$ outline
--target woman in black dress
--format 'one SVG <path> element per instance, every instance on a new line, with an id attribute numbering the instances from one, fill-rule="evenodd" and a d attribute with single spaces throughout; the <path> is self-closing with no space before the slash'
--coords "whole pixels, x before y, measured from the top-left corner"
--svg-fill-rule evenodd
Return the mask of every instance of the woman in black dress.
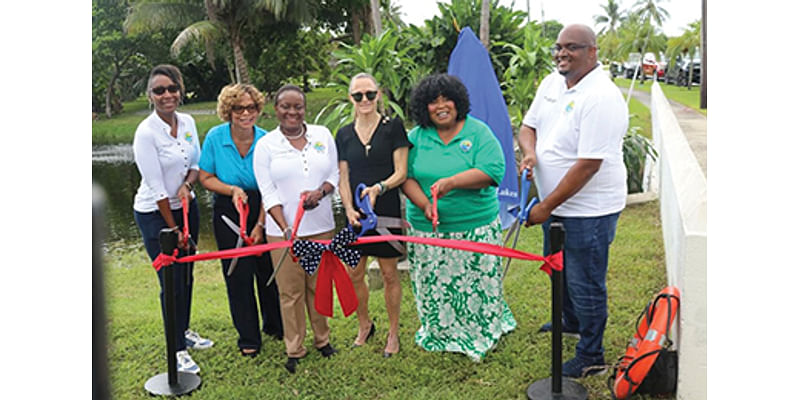
<path id="1" fill-rule="evenodd" d="M 368 196 L 378 216 L 401 218 L 399 188 L 406 178 L 409 143 L 401 120 L 382 116 L 378 109 L 381 93 L 375 78 L 367 73 L 359 73 L 352 78 L 349 89 L 349 97 L 355 108 L 354 122 L 338 130 L 335 140 L 338 152 L 340 175 L 339 189 L 347 218 L 351 225 L 358 227 L 359 210 L 355 205 L 355 189 L 359 183 L 367 184 L 367 189 L 362 192 L 362 196 Z M 390 325 L 383 357 L 389 357 L 399 351 L 399 316 L 402 292 L 397 267 L 398 259 L 403 254 L 390 243 L 361 244 L 362 257 L 356 269 L 348 269 L 359 301 L 357 312 L 359 323 L 359 332 L 352 346 L 362 346 L 375 332 L 375 326 L 368 313 L 368 303 L 369 291 L 365 281 L 366 268 L 368 256 L 376 257 L 381 269 L 384 286 L 384 296 Z M 389 228 L 390 233 L 401 234 L 400 228 Z M 364 235 L 377 235 L 376 230 L 370 230 Z"/>

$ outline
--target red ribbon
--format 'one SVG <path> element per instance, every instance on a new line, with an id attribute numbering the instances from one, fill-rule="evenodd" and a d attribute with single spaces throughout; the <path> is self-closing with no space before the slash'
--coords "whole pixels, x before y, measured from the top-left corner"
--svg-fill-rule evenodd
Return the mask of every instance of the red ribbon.
<path id="1" fill-rule="evenodd" d="M 563 270 L 563 252 L 543 256 L 497 245 L 463 240 L 434 238 L 425 238 L 413 236 L 393 235 L 360 237 L 353 245 L 392 241 L 402 241 L 435 246 L 531 261 L 544 261 L 540 269 L 551 276 L 553 270 L 559 271 Z M 332 283 L 335 283 L 340 304 L 346 316 L 350 315 L 357 304 L 353 287 L 348 275 L 338 258 L 329 251 L 324 251 L 320 264 L 315 303 L 315 307 L 319 313 L 330 317 L 332 313 Z M 224 259 L 259 255 L 265 252 L 292 246 L 292 240 L 288 240 L 279 242 L 191 255 L 178 259 L 173 256 L 160 254 L 152 264 L 158 270 L 163 266 L 167 266 L 175 262 L 182 263 L 218 259 Z M 327 245 L 331 240 L 316 240 L 316 242 Z M 325 261 L 332 258 L 334 261 Z"/>
<path id="2" fill-rule="evenodd" d="M 163 253 L 160 253 L 153 262 L 152 265 L 158 273 L 162 267 L 170 265 L 177 261 L 178 248 L 176 248 L 171 256 Z"/>
<path id="3" fill-rule="evenodd" d="M 333 317 L 333 296 L 332 289 L 334 282 L 339 302 L 345 317 L 347 317 L 355 311 L 358 305 L 358 300 L 351 280 L 341 261 L 330 251 L 327 250 L 323 252 L 318 272 L 314 305 L 319 314 L 329 317 Z"/>

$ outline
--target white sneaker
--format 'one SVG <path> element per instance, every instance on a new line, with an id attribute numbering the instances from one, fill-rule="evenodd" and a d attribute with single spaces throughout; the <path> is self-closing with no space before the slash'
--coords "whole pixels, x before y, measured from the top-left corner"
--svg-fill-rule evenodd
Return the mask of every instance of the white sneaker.
<path id="1" fill-rule="evenodd" d="M 176 352 L 177 364 L 177 370 L 180 372 L 184 372 L 196 374 L 200 371 L 199 367 L 193 360 L 186 350 Z"/>
<path id="2" fill-rule="evenodd" d="M 186 347 L 190 349 L 206 349 L 212 347 L 214 343 L 213 341 L 200 337 L 199 334 L 191 330 L 185 330 L 185 339 Z"/>

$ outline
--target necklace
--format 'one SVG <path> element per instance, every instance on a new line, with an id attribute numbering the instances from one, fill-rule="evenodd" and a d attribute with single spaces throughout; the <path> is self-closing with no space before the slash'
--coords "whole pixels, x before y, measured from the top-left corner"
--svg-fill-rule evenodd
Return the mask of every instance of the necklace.
<path id="1" fill-rule="evenodd" d="M 305 127 L 304 124 L 301 128 L 300 133 L 296 134 L 298 135 L 291 136 L 284 133 L 284 136 L 289 140 L 295 140 L 301 138 L 305 133 Z"/>
<path id="2" fill-rule="evenodd" d="M 373 135 L 374 137 L 374 132 L 377 127 L 380 123 L 381 119 L 380 114 L 378 118 L 375 122 L 369 124 L 366 131 L 369 136 L 367 137 L 366 144 L 364 144 L 365 152 L 365 157 L 367 157 L 372 147 L 371 144 L 371 139 Z M 360 140 L 362 136 L 358 134 L 358 131 L 356 131 L 357 137 L 358 135 Z"/>

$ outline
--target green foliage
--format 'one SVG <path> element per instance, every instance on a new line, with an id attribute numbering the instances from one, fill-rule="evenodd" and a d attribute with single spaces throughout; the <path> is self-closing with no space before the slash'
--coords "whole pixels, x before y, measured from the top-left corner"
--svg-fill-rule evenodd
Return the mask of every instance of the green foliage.
<path id="1" fill-rule="evenodd" d="M 657 152 L 649 140 L 641 134 L 641 128 L 637 126 L 631 126 L 624 138 L 623 143 L 623 157 L 627 172 L 627 184 L 629 193 L 638 193 L 643 191 L 643 184 L 646 159 L 649 158 L 654 161 L 657 156 Z"/>
<path id="2" fill-rule="evenodd" d="M 377 334 L 361 348 L 349 347 L 359 328 L 355 316 L 344 317 L 337 305 L 329 324 L 331 328 L 331 343 L 341 351 L 329 359 L 323 359 L 315 350 L 309 333 L 305 342 L 310 354 L 301 361 L 296 374 L 290 374 L 281 366 L 285 362 L 284 343 L 265 336 L 261 351 L 254 359 L 240 356 L 236 345 L 237 335 L 231 322 L 225 286 L 218 260 L 195 262 L 191 327 L 216 342 L 213 348 L 189 352 L 201 368 L 202 386 L 192 394 L 192 398 L 213 399 L 524 399 L 528 384 L 550 376 L 551 335 L 535 333 L 539 326 L 550 319 L 550 282 L 546 274 L 536 271 L 541 263 L 513 260 L 503 283 L 504 296 L 518 323 L 516 330 L 504 336 L 483 361 L 476 363 L 461 354 L 424 351 L 414 343 L 414 333 L 419 325 L 409 275 L 401 272 L 402 298 L 400 313 L 400 352 L 391 359 L 381 358 L 388 327 L 382 291 L 370 291 L 369 312 L 376 321 Z M 159 289 L 157 278 L 140 243 L 112 242 L 105 245 L 104 261 L 109 371 L 113 398 L 119 400 L 147 398 L 144 384 L 150 377 L 166 371 L 164 336 L 158 297 Z M 658 203 L 627 207 L 621 214 L 615 239 L 611 247 L 608 274 L 609 315 L 604 340 L 607 361 L 612 362 L 623 353 L 635 330 L 636 318 L 652 296 L 666 285 L 665 263 Z M 539 226 L 521 230 L 518 250 L 541 254 L 542 234 Z M 608 399 L 607 373 L 582 379 L 591 399 Z M 202 252 L 215 251 L 211 232 L 201 232 L 198 244 Z M 572 357 L 577 339 L 564 338 L 564 360 Z"/>
<path id="3" fill-rule="evenodd" d="M 405 104 L 419 74 L 414 62 L 408 55 L 410 48 L 404 45 L 399 34 L 391 27 L 375 38 L 367 34 L 363 37 L 359 46 L 350 45 L 342 43 L 341 48 L 334 51 L 333 55 L 338 61 L 333 76 L 334 81 L 331 85 L 336 94 L 316 116 L 315 123 L 325 125 L 334 133 L 352 119 L 352 106 L 348 99 L 350 79 L 359 72 L 367 72 L 375 77 L 382 89 L 385 112 L 405 120 Z"/>
<path id="4" fill-rule="evenodd" d="M 541 27 L 531 22 L 523 28 L 523 35 L 522 47 L 513 43 L 499 42 L 497 44 L 508 50 L 508 68 L 505 69 L 501 84 L 508 107 L 512 127 L 519 127 L 528 108 L 533 101 L 540 82 L 548 73 L 552 71 L 553 65 L 552 57 L 549 50 L 554 42 L 541 36 Z"/>

